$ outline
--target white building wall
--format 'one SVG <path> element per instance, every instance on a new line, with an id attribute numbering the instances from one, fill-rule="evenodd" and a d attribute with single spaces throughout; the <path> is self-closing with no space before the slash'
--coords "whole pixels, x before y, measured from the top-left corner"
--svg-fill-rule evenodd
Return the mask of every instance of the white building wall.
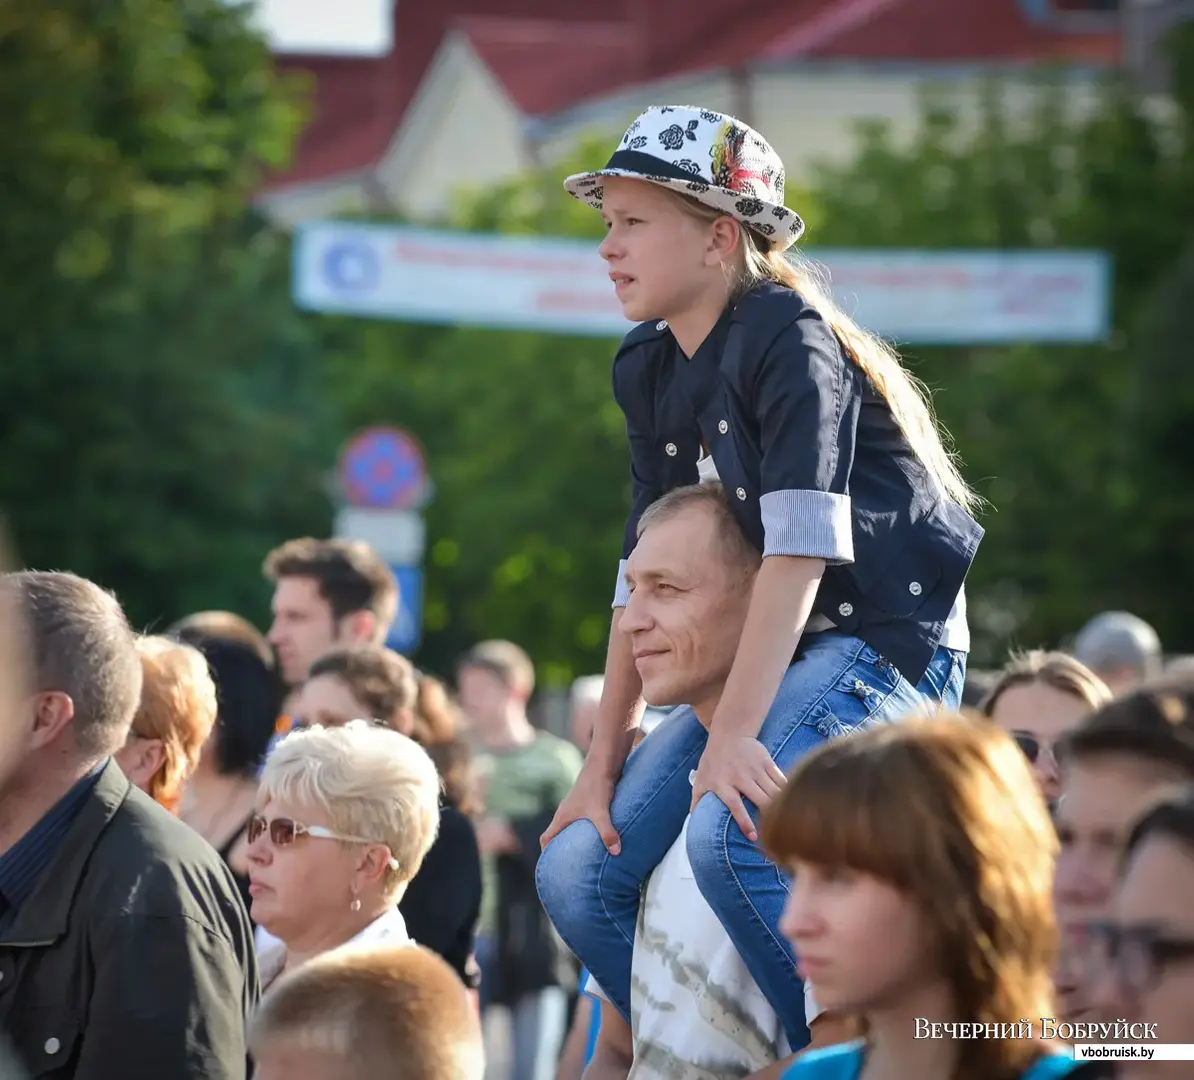
<path id="1" fill-rule="evenodd" d="M 400 211 L 418 219 L 434 219 L 444 214 L 461 191 L 482 188 L 487 184 L 520 174 L 532 164 L 524 134 L 522 115 L 485 64 L 480 61 L 463 35 L 454 34 L 445 42 L 377 172 L 380 181 Z"/>

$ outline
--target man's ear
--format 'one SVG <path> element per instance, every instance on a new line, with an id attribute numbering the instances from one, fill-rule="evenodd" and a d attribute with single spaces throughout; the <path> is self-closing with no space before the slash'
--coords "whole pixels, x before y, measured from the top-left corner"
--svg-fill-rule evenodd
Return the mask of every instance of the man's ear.
<path id="1" fill-rule="evenodd" d="M 378 629 L 377 617 L 371 611 L 362 610 L 348 614 L 342 621 L 342 636 L 355 644 L 381 644 L 374 639 Z"/>
<path id="2" fill-rule="evenodd" d="M 36 694 L 33 709 L 34 713 L 30 749 L 38 749 L 56 741 L 74 717 L 75 711 L 73 700 L 68 694 L 60 691 L 44 691 Z"/>

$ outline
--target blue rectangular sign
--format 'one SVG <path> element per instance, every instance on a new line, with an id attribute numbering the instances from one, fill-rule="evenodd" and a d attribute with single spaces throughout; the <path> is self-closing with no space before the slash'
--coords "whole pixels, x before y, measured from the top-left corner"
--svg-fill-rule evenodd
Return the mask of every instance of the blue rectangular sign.
<path id="1" fill-rule="evenodd" d="M 423 568 L 416 566 L 391 566 L 398 584 L 399 598 L 397 616 L 385 643 L 387 647 L 408 656 L 416 650 L 421 642 L 422 633 L 424 589 Z"/>

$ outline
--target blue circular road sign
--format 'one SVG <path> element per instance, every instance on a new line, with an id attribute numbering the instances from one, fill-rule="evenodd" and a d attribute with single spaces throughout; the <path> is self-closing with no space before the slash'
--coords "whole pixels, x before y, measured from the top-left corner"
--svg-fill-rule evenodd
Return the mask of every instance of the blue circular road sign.
<path id="1" fill-rule="evenodd" d="M 350 506 L 377 509 L 410 509 L 419 505 L 426 490 L 427 473 L 423 452 L 417 440 L 403 429 L 392 427 L 375 427 L 361 431 L 347 443 L 341 455 L 339 475 L 343 495 Z"/>

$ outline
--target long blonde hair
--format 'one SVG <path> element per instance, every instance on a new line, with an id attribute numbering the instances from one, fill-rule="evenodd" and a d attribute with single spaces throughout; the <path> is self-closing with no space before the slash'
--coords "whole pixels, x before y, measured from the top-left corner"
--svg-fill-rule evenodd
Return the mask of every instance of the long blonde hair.
<path id="1" fill-rule="evenodd" d="M 980 508 L 982 501 L 961 476 L 948 434 L 935 418 L 928 388 L 902 365 L 898 354 L 885 340 L 859 326 L 831 297 L 824 270 L 801 254 L 790 256 L 771 248 L 766 238 L 740 223 L 741 268 L 731 294 L 738 297 L 766 280 L 794 290 L 821 315 L 848 356 L 884 398 L 904 436 L 940 491 L 971 512 Z M 684 194 L 665 189 L 691 215 L 708 224 L 726 215 Z"/>

